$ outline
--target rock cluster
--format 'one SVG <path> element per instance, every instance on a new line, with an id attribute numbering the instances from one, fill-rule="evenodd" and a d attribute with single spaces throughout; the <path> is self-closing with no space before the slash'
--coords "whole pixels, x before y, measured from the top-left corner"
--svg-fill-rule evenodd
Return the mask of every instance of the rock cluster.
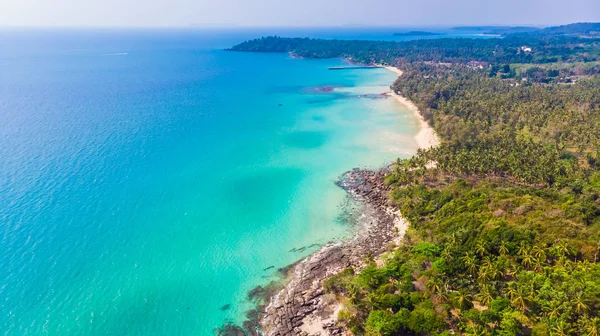
<path id="1" fill-rule="evenodd" d="M 299 263 L 293 268 L 290 281 L 279 293 L 272 297 L 263 317 L 261 323 L 264 334 L 273 336 L 294 335 L 341 335 L 345 332 L 332 321 L 330 303 L 326 302 L 322 286 L 323 280 L 349 267 L 359 270 L 364 266 L 364 261 L 367 256 L 377 256 L 386 251 L 388 244 L 398 237 L 398 231 L 394 228 L 397 221 L 395 212 L 389 210 L 389 188 L 382 182 L 387 170 L 374 171 L 355 169 L 346 173 L 337 184 L 357 199 L 364 202 L 365 209 L 359 221 L 355 236 L 347 241 L 329 244 Z M 307 322 L 320 324 L 315 328 L 302 327 Z M 329 311 L 330 318 L 326 319 L 324 311 Z M 311 333 L 305 329 L 319 331 Z"/>

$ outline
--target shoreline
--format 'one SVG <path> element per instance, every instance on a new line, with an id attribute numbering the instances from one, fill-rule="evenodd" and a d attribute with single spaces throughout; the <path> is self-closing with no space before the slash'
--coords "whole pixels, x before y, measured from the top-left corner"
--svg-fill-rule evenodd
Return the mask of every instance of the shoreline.
<path id="1" fill-rule="evenodd" d="M 341 307 L 331 294 L 325 293 L 322 287 L 322 281 L 348 268 L 359 271 L 365 267 L 365 257 L 369 255 L 378 258 L 390 251 L 390 245 L 399 243 L 408 228 L 408 223 L 389 203 L 388 194 L 390 189 L 383 182 L 384 177 L 389 171 L 387 167 L 376 171 L 355 169 L 344 174 L 336 184 L 346 191 L 363 205 L 354 236 L 346 241 L 330 243 L 296 264 L 286 275 L 290 280 L 278 293 L 269 298 L 259 323 L 261 331 L 264 335 L 274 336 L 295 335 L 343 335 L 343 328 L 336 326 L 337 314 Z"/>
<path id="2" fill-rule="evenodd" d="M 377 170 L 362 170 L 356 168 L 344 174 L 341 180 L 336 183 L 364 206 L 362 214 L 354 236 L 346 241 L 330 243 L 297 263 L 291 265 L 285 277 L 289 280 L 275 295 L 266 298 L 258 323 L 259 330 L 255 330 L 257 335 L 281 336 L 288 335 L 343 335 L 343 328 L 336 326 L 337 315 L 342 305 L 322 290 L 322 281 L 350 267 L 359 272 L 365 266 L 364 259 L 368 254 L 380 259 L 389 249 L 390 244 L 399 245 L 410 224 L 397 209 L 391 206 L 388 195 L 389 189 L 383 182 L 384 176 L 389 172 L 389 168 Z M 439 138 L 431 126 L 425 121 L 416 105 L 392 90 L 384 95 L 394 98 L 413 113 L 419 122 L 419 130 L 414 139 L 419 149 L 426 149 L 440 144 Z M 403 72 L 396 67 L 384 66 L 384 68 L 401 76 Z"/>
<path id="3" fill-rule="evenodd" d="M 440 145 L 440 141 L 439 138 L 432 127 L 426 122 L 417 106 L 407 98 L 392 90 L 385 95 L 393 97 L 399 102 L 410 110 L 419 122 L 419 131 L 414 138 L 419 149 L 428 149 L 432 147 L 436 147 Z M 389 66 L 383 66 L 387 70 L 395 73 L 402 77 L 403 71 L 395 67 Z"/>

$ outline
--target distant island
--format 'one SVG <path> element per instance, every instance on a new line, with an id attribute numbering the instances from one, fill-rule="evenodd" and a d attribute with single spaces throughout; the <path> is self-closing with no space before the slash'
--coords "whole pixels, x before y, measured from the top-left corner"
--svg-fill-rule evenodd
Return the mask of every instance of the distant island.
<path id="1" fill-rule="evenodd" d="M 516 33 L 528 33 L 540 30 L 540 28 L 528 26 L 460 26 L 451 28 L 451 30 L 460 31 L 475 32 L 479 32 L 486 35 L 506 35 Z"/>
<path id="2" fill-rule="evenodd" d="M 446 34 L 436 32 L 420 31 L 409 31 L 407 32 L 402 32 L 394 33 L 393 36 L 435 36 L 444 35 Z"/>
<path id="3" fill-rule="evenodd" d="M 513 35 L 520 35 L 539 36 L 554 37 L 562 35 L 588 37 L 596 37 L 600 36 L 600 24 L 598 23 L 582 22 L 573 24 L 551 27 L 543 28 L 528 26 L 462 26 L 450 28 L 454 31 L 477 32 L 487 35 L 498 35 L 502 36 Z"/>

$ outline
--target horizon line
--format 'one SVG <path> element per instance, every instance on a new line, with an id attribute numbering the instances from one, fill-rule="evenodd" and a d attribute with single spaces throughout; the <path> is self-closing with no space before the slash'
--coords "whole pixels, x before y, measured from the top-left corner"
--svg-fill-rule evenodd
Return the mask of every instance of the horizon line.
<path id="1" fill-rule="evenodd" d="M 413 28 L 417 27 L 434 28 L 474 27 L 480 27 L 484 26 L 495 27 L 513 27 L 522 26 L 540 28 L 580 23 L 600 23 L 600 22 L 584 21 L 579 21 L 568 23 L 557 23 L 535 24 L 522 23 L 516 24 L 502 23 L 460 24 L 462 23 L 450 24 L 429 24 L 416 25 L 392 24 L 388 25 L 368 24 L 319 25 L 268 25 L 264 26 L 256 25 L 229 25 L 225 24 L 219 25 L 208 25 L 196 24 L 166 26 L 156 25 L 59 25 L 0 25 L 0 29 L 274 29 L 331 28 Z"/>
<path id="2" fill-rule="evenodd" d="M 0 30 L 20 29 L 27 30 L 39 30 L 43 29 L 54 30 L 92 30 L 94 29 L 101 30 L 105 29 L 110 30 L 118 29 L 125 30 L 145 29 L 152 30 L 199 30 L 203 29 L 210 30 L 218 29 L 225 30 L 234 30 L 247 29 L 251 30 L 266 29 L 367 29 L 404 28 L 443 28 L 468 27 L 526 27 L 543 28 L 582 23 L 595 23 L 599 25 L 600 21 L 577 21 L 566 23 L 550 23 L 542 24 L 520 23 L 516 24 L 502 23 L 497 23 L 463 24 L 459 23 L 451 24 L 424 24 L 416 25 L 394 24 L 385 25 L 379 24 L 351 24 L 329 25 L 253 25 L 219 24 L 209 25 L 199 24 L 177 25 L 4 25 L 0 24 Z"/>

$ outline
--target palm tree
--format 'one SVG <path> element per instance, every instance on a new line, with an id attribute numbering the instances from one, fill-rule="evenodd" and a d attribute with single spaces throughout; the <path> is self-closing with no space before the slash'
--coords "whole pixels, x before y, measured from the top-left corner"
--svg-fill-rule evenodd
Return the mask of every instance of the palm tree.
<path id="1" fill-rule="evenodd" d="M 533 247 L 531 251 L 533 255 L 534 256 L 542 261 L 545 261 L 546 259 L 546 254 L 544 250 L 540 247 L 536 245 L 536 246 Z"/>
<path id="2" fill-rule="evenodd" d="M 483 285 L 481 288 L 480 293 L 476 295 L 477 300 L 483 304 L 483 305 L 488 306 L 494 298 L 493 299 L 492 291 L 489 285 Z"/>
<path id="3" fill-rule="evenodd" d="M 520 272 L 519 267 L 515 264 L 510 264 L 506 271 L 506 275 L 514 277 L 515 276 Z"/>
<path id="4" fill-rule="evenodd" d="M 442 302 L 446 301 L 448 299 L 447 292 L 448 287 L 446 283 L 436 278 L 431 278 L 426 284 L 427 288 L 434 297 L 435 301 Z"/>
<path id="5" fill-rule="evenodd" d="M 561 303 L 557 301 L 551 300 L 553 301 L 547 301 L 547 303 L 542 307 L 543 313 L 544 311 L 544 316 L 550 319 L 554 319 L 558 317 L 560 313 L 560 307 Z"/>
<path id="6" fill-rule="evenodd" d="M 369 312 L 377 308 L 380 308 L 376 298 L 376 295 L 373 293 L 369 293 L 365 299 L 365 305 Z"/>
<path id="7" fill-rule="evenodd" d="M 505 270 L 504 269 L 503 270 L 504 266 L 501 262 L 495 262 L 490 269 L 492 279 L 498 279 L 502 278 L 503 275 Z"/>
<path id="8" fill-rule="evenodd" d="M 539 274 L 542 273 L 543 269 L 543 265 L 540 261 L 539 259 L 536 259 L 533 266 L 534 272 Z"/>
<path id="9" fill-rule="evenodd" d="M 452 233 L 448 239 L 447 247 L 448 246 L 453 246 L 456 242 L 456 234 L 454 233 Z M 600 249 L 600 244 L 599 247 Z"/>
<path id="10" fill-rule="evenodd" d="M 467 271 L 472 274 L 475 274 L 477 270 L 476 258 L 472 255 L 470 253 L 466 253 L 464 257 L 462 257 L 462 259 L 467 267 Z"/>
<path id="11" fill-rule="evenodd" d="M 505 289 L 505 293 L 508 298 L 512 300 L 516 295 L 517 293 L 516 287 L 516 283 L 514 282 L 509 282 L 507 288 Z"/>
<path id="12" fill-rule="evenodd" d="M 586 305 L 582 296 L 582 292 L 578 293 L 573 301 L 573 303 L 576 309 L 576 312 L 579 314 L 583 314 L 587 313 L 588 309 L 588 306 Z"/>
<path id="13" fill-rule="evenodd" d="M 524 254 L 528 252 L 529 250 L 528 246 L 524 243 L 522 241 L 517 250 L 517 254 L 522 256 Z"/>
<path id="14" fill-rule="evenodd" d="M 570 334 L 571 332 L 571 328 L 569 324 L 562 320 L 559 320 L 551 329 L 551 335 L 556 336 L 566 336 Z"/>
<path id="15" fill-rule="evenodd" d="M 489 277 L 490 277 L 490 273 L 488 269 L 481 266 L 478 277 L 478 281 L 482 283 L 486 283 L 487 282 Z"/>
<path id="16" fill-rule="evenodd" d="M 570 255 L 571 253 L 571 249 L 569 245 L 564 241 L 560 241 L 554 248 L 559 255 L 562 256 L 566 257 Z"/>
<path id="17" fill-rule="evenodd" d="M 431 292 L 429 293 L 435 294 L 440 293 L 442 290 L 442 285 L 441 281 L 437 278 L 432 278 L 428 280 L 426 284 L 426 288 Z"/>
<path id="18" fill-rule="evenodd" d="M 356 286 L 352 285 L 350 285 L 348 289 L 348 299 L 350 300 L 351 304 L 355 305 L 359 302 L 359 298 L 360 294 L 358 289 Z"/>
<path id="19" fill-rule="evenodd" d="M 452 261 L 454 258 L 452 253 L 450 250 L 450 245 L 447 245 L 442 252 L 440 256 L 444 258 L 444 259 L 448 261 Z"/>
<path id="20" fill-rule="evenodd" d="M 584 261 L 578 262 L 577 261 L 576 267 L 577 269 L 585 272 L 589 272 L 591 270 L 592 264 L 586 259 L 582 260 Z"/>
<path id="21" fill-rule="evenodd" d="M 469 331 L 468 330 L 467 335 L 472 336 L 482 336 L 489 335 L 489 334 L 485 328 L 483 326 L 475 324 L 471 322 L 469 328 L 468 327 Z"/>
<path id="22" fill-rule="evenodd" d="M 493 264 L 490 258 L 486 256 L 482 261 L 482 267 L 485 267 L 487 269 L 493 268 Z"/>
<path id="23" fill-rule="evenodd" d="M 480 255 L 480 257 L 483 257 L 487 252 L 487 247 L 484 241 L 480 241 L 476 244 L 475 251 L 476 253 Z"/>
<path id="24" fill-rule="evenodd" d="M 449 298 L 448 294 L 449 290 L 448 285 L 445 283 L 444 283 L 441 290 L 437 295 L 436 298 L 438 302 L 447 302 Z"/>
<path id="25" fill-rule="evenodd" d="M 467 309 L 471 304 L 471 298 L 472 298 L 471 294 L 467 291 L 465 289 L 461 288 L 456 293 L 455 299 L 458 307 L 461 310 Z"/>
<path id="26" fill-rule="evenodd" d="M 532 266 L 535 261 L 535 258 L 527 251 L 522 254 L 522 260 L 521 262 L 524 267 L 529 268 Z"/>
<path id="27" fill-rule="evenodd" d="M 586 333 L 585 335 L 588 336 L 600 336 L 600 318 L 596 317 L 595 317 L 591 319 L 585 319 L 584 322 L 584 329 Z"/>
<path id="28" fill-rule="evenodd" d="M 400 170 L 402 162 L 400 158 L 397 158 L 395 165 L 395 172 L 396 174 L 400 174 Z"/>
<path id="29" fill-rule="evenodd" d="M 518 288 L 516 292 L 510 302 L 515 308 L 519 309 L 523 314 L 527 309 L 526 298 L 527 296 L 525 292 L 522 288 Z"/>
<path id="30" fill-rule="evenodd" d="M 535 289 L 534 284 L 533 282 L 529 284 L 529 288 L 527 297 L 526 298 L 531 301 L 534 301 L 537 291 Z"/>
<path id="31" fill-rule="evenodd" d="M 507 246 L 505 242 L 503 241 L 501 241 L 501 243 L 499 247 L 499 250 L 500 254 L 504 256 L 509 254 L 509 251 Z"/>

